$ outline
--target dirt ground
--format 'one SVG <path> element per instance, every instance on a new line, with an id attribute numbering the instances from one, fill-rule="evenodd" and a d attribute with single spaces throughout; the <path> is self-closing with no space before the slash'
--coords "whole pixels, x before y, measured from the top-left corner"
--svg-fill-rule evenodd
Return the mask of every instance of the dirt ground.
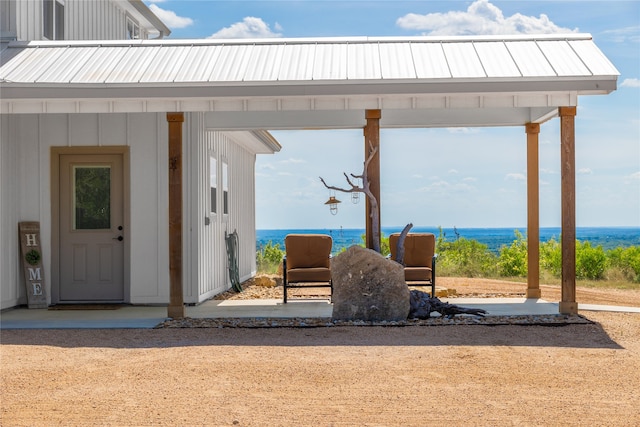
<path id="1" fill-rule="evenodd" d="M 0 425 L 5 426 L 159 426 L 368 426 L 487 425 L 640 426 L 640 314 L 581 312 L 595 323 L 559 326 L 463 326 L 290 328 L 252 329 L 54 330 L 2 330 L 0 352 Z M 640 291 L 588 291 L 582 298 L 578 302 L 640 304 Z M 512 284 L 475 282 L 471 294 L 512 294 Z"/>

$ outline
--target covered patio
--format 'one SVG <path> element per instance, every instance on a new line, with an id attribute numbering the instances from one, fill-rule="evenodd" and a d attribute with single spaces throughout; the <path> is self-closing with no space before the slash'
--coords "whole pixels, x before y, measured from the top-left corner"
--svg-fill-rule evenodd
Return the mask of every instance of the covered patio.
<path id="1" fill-rule="evenodd" d="M 217 319 L 235 319 L 233 323 L 225 325 L 233 327 L 284 327 L 288 326 L 305 327 L 331 326 L 332 305 L 326 300 L 312 300 L 294 301 L 284 304 L 279 300 L 212 300 L 196 306 L 185 307 L 185 317 L 198 324 L 200 320 Z M 113 310 L 42 310 L 14 309 L 3 312 L 0 329 L 72 329 L 153 328 L 161 324 L 167 319 L 165 307 L 126 306 Z M 450 301 L 454 304 L 474 308 L 480 308 L 489 312 L 488 319 L 506 316 L 530 316 L 557 315 L 559 304 L 538 300 L 519 298 L 460 298 Z M 472 316 L 459 316 L 458 319 L 466 318 L 479 320 Z"/>
<path id="2" fill-rule="evenodd" d="M 243 40 L 151 40 L 107 42 L 46 42 L 12 43 L 2 52 L 0 106 L 1 114 L 104 113 L 167 112 L 171 164 L 181 163 L 182 112 L 201 112 L 208 130 L 257 130 L 361 128 L 364 132 L 364 152 L 380 145 L 379 128 L 509 126 L 522 126 L 527 141 L 528 271 L 527 299 L 539 299 L 539 239 L 538 138 L 542 123 L 559 116 L 561 125 L 562 251 L 562 299 L 552 308 L 563 314 L 577 314 L 575 271 L 575 120 L 579 96 L 607 94 L 615 90 L 619 73 L 586 33 L 566 35 L 468 37 L 362 38 Z M 180 169 L 174 168 L 169 188 L 170 219 L 171 295 L 168 317 L 179 318 L 189 314 L 182 301 L 181 216 Z M 380 201 L 379 158 L 371 162 L 368 174 L 372 191 Z M 367 215 L 367 245 L 372 248 L 371 217 Z"/>

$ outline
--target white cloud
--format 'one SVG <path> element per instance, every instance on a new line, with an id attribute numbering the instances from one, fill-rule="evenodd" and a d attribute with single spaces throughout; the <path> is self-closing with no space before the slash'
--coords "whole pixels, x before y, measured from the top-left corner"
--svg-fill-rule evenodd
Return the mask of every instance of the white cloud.
<path id="1" fill-rule="evenodd" d="M 460 193 L 469 193 L 474 191 L 476 187 L 474 187 L 463 182 L 464 183 L 457 182 L 451 183 L 443 180 L 439 180 L 417 190 L 417 192 L 435 193 L 439 194 Z"/>
<path id="2" fill-rule="evenodd" d="M 414 174 L 413 173 L 412 178 L 419 179 L 420 179 L 424 177 L 420 174 Z"/>
<path id="3" fill-rule="evenodd" d="M 603 34 L 608 37 L 614 42 L 619 43 L 640 43 L 640 25 L 635 25 L 637 26 L 633 26 L 604 31 Z"/>
<path id="4" fill-rule="evenodd" d="M 302 159 L 294 158 L 288 158 L 290 159 L 286 159 L 279 162 L 282 164 L 299 164 L 306 163 L 306 160 Z"/>
<path id="5" fill-rule="evenodd" d="M 451 169 L 447 172 L 450 174 L 457 174 L 459 173 L 458 170 L 454 169 Z"/>
<path id="6" fill-rule="evenodd" d="M 524 181 L 526 180 L 526 176 L 524 174 L 520 173 L 509 173 L 505 176 L 504 180 L 511 180 L 520 181 Z"/>
<path id="7" fill-rule="evenodd" d="M 577 28 L 573 30 L 556 25 L 543 13 L 539 17 L 527 16 L 517 13 L 511 16 L 505 17 L 500 9 L 488 0 L 476 0 L 464 11 L 452 11 L 444 13 L 432 13 L 424 15 L 410 13 L 397 19 L 396 24 L 403 29 L 424 31 L 425 35 L 441 36 L 450 35 L 484 35 L 507 34 L 542 34 L 576 32 Z"/>
<path id="8" fill-rule="evenodd" d="M 448 132 L 454 134 L 476 134 L 480 132 L 481 131 L 477 128 L 459 127 L 454 127 L 450 128 L 446 128 Z"/>
<path id="9" fill-rule="evenodd" d="M 631 87 L 636 88 L 640 87 L 640 79 L 634 78 L 626 78 L 628 79 L 624 79 L 620 86 L 623 87 Z"/>
<path id="10" fill-rule="evenodd" d="M 628 179 L 633 180 L 640 180 L 640 171 L 633 173 L 627 176 Z"/>
<path id="11" fill-rule="evenodd" d="M 581 168 L 576 172 L 579 174 L 593 174 L 593 171 L 589 168 Z"/>
<path id="12" fill-rule="evenodd" d="M 451 189 L 451 184 L 445 181 L 440 180 L 435 182 L 434 182 L 428 186 L 424 187 L 421 188 L 416 191 L 420 192 L 445 192 Z"/>
<path id="13" fill-rule="evenodd" d="M 477 178 L 473 177 L 466 177 L 462 180 L 465 182 L 476 182 L 477 180 Z"/>
<path id="14" fill-rule="evenodd" d="M 175 12 L 169 10 L 165 10 L 161 8 L 154 4 L 151 4 L 149 7 L 152 12 L 159 17 L 161 21 L 171 29 L 184 28 L 189 26 L 193 24 L 193 20 L 191 18 L 178 16 Z"/>
<path id="15" fill-rule="evenodd" d="M 222 29 L 207 38 L 262 38 L 281 37 L 282 33 L 275 32 L 270 29 L 269 25 L 264 22 L 261 18 L 253 17 L 245 17 L 242 22 L 238 22 Z M 275 28 L 276 31 L 281 31 L 281 26 L 276 23 Z"/>

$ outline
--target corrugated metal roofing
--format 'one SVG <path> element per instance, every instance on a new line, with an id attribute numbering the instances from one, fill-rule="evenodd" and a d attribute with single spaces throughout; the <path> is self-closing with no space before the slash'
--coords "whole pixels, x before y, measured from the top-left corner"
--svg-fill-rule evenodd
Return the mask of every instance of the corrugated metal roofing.
<path id="1" fill-rule="evenodd" d="M 105 42 L 92 45 L 86 42 L 31 42 L 27 44 L 15 43 L 2 52 L 0 78 L 6 84 L 30 83 L 39 84 L 120 84 L 127 85 L 146 84 L 163 85 L 189 83 L 268 82 L 275 84 L 332 81 L 438 80 L 475 79 L 524 79 L 569 77 L 590 78 L 601 76 L 617 76 L 618 72 L 586 34 L 557 37 L 454 38 L 450 39 L 419 38 L 405 39 L 384 38 L 376 39 L 351 39 L 220 41 L 169 41 Z"/>
<path id="2" fill-rule="evenodd" d="M 544 121 L 556 115 L 559 106 L 576 106 L 578 96 L 609 93 L 616 89 L 618 72 L 588 35 L 565 35 L 494 37 L 332 38 L 310 39 L 75 41 L 11 43 L 0 52 L 0 113 L 98 113 L 190 111 L 216 113 L 207 117 L 208 127 L 227 130 L 250 129 L 345 128 L 363 126 L 364 109 L 383 109 L 381 127 L 505 126 Z"/>

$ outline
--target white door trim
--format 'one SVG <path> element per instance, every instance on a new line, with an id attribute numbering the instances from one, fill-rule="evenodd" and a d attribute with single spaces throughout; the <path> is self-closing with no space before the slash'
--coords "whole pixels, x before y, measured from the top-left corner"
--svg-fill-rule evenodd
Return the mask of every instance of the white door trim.
<path id="1" fill-rule="evenodd" d="M 59 185 L 60 171 L 60 155 L 67 155 L 121 154 L 123 158 L 123 177 L 124 239 L 124 303 L 130 302 L 131 296 L 131 251 L 130 238 L 131 234 L 130 209 L 130 159 L 129 146 L 105 146 L 101 147 L 51 147 L 51 176 L 50 180 L 51 188 L 51 246 L 50 250 L 51 256 L 51 304 L 60 303 L 60 259 L 59 255 L 60 233 L 59 219 L 60 207 L 60 189 Z"/>

